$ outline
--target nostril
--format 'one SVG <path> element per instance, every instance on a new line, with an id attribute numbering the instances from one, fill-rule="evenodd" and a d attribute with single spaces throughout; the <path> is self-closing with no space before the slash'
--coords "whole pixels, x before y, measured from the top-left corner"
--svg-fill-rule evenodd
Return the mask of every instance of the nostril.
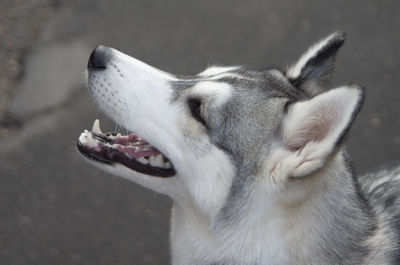
<path id="1" fill-rule="evenodd" d="M 110 59 L 110 49 L 104 46 L 100 45 L 94 49 L 89 58 L 88 64 L 87 67 L 91 69 L 105 69 Z"/>

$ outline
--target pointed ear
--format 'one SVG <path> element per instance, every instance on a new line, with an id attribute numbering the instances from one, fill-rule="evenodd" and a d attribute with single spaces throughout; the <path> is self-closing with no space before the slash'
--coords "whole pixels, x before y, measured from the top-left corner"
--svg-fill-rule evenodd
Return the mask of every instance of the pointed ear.
<path id="1" fill-rule="evenodd" d="M 338 50 L 343 44 L 345 40 L 345 34 L 342 32 L 335 32 L 317 43 L 301 56 L 299 60 L 286 71 L 286 76 L 291 82 L 295 86 L 305 91 L 310 96 L 316 95 L 324 91 L 330 81 L 334 66 L 335 58 Z"/>
<path id="2" fill-rule="evenodd" d="M 274 150 L 268 160 L 269 168 L 268 172 L 274 183 L 292 177 L 296 178 L 306 176 L 311 174 L 324 166 L 329 157 L 335 153 L 342 139 L 348 130 L 361 105 L 363 98 L 363 93 L 361 88 L 355 85 L 337 88 L 321 94 L 309 100 L 296 103 L 290 106 L 282 124 L 282 141 L 281 146 Z"/>

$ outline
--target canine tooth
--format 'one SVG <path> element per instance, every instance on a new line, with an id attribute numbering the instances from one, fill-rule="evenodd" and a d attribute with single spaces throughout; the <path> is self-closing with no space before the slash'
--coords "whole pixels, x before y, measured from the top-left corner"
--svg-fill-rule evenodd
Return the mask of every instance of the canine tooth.
<path id="1" fill-rule="evenodd" d="M 140 157 L 136 159 L 138 161 L 143 164 L 145 164 L 145 165 L 149 163 L 149 161 L 143 157 Z"/>
<path id="2" fill-rule="evenodd" d="M 102 132 L 100 128 L 100 124 L 99 119 L 96 119 L 93 124 L 92 129 L 93 132 L 97 134 L 102 134 Z"/>

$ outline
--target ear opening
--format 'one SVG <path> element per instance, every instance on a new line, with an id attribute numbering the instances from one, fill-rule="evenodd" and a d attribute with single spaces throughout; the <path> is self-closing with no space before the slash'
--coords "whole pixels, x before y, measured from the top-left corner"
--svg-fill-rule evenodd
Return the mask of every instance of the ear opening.
<path id="1" fill-rule="evenodd" d="M 293 85 L 303 90 L 311 96 L 321 93 L 326 89 L 330 81 L 334 67 L 334 63 L 337 52 L 344 42 L 346 37 L 344 32 L 335 32 L 324 39 L 315 44 L 304 53 L 297 62 L 290 67 L 286 72 L 286 76 Z"/>
<path id="2" fill-rule="evenodd" d="M 285 179 L 289 177 L 302 177 L 310 174 L 323 167 L 330 156 L 335 153 L 345 134 L 346 134 L 359 110 L 363 100 L 363 91 L 361 87 L 353 85 L 337 88 L 321 94 L 309 100 L 296 103 L 290 106 L 282 124 L 282 146 L 272 153 L 270 174 L 275 178 Z"/>

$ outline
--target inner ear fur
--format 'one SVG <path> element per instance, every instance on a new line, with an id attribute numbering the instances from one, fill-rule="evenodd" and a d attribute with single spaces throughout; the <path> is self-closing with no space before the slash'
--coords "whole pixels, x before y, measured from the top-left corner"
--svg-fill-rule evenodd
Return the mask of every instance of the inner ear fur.
<path id="1" fill-rule="evenodd" d="M 354 85 L 332 89 L 308 100 L 296 103 L 290 106 L 286 115 L 282 123 L 281 134 L 281 143 L 272 153 L 266 161 L 267 165 L 263 168 L 274 183 L 288 179 L 289 177 L 298 178 L 309 175 L 322 168 L 330 157 L 336 153 L 337 149 L 343 138 L 348 131 L 355 117 L 359 110 L 363 100 L 363 91 L 361 87 Z"/>

